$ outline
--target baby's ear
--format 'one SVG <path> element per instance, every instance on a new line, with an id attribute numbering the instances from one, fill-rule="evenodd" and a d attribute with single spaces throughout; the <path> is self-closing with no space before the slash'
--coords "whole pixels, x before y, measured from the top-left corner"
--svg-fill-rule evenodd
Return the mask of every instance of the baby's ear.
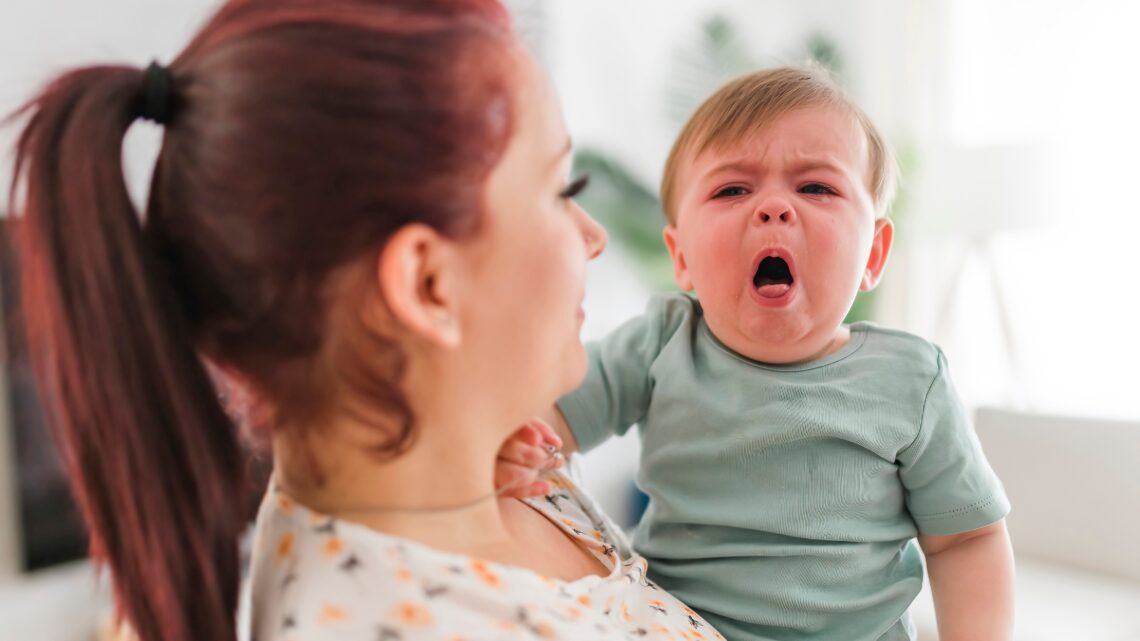
<path id="1" fill-rule="evenodd" d="M 893 240 L 893 224 L 889 219 L 884 217 L 875 221 L 874 235 L 868 259 L 860 284 L 860 291 L 866 292 L 875 288 L 880 280 L 888 260 Z"/>
<path id="2" fill-rule="evenodd" d="M 683 291 L 688 292 L 693 290 L 693 285 L 691 279 L 688 274 L 685 259 L 678 243 L 676 226 L 671 223 L 666 225 L 663 231 L 663 236 L 665 244 L 669 252 L 673 262 L 675 280 L 679 287 Z"/>

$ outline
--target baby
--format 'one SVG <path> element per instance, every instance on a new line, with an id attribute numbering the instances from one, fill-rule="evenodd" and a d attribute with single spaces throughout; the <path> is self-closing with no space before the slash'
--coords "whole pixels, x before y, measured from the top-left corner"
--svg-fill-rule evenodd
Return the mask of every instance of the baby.
<path id="1" fill-rule="evenodd" d="M 889 147 L 870 120 L 820 69 L 778 68 L 743 76 L 720 89 L 695 112 L 676 141 L 663 172 L 662 200 L 668 223 L 663 233 L 680 288 L 700 298 L 678 294 L 655 298 L 642 313 L 590 348 L 590 370 L 582 386 L 561 400 L 549 418 L 570 449 L 588 450 L 638 423 L 643 447 L 638 482 L 651 499 L 633 545 L 649 559 L 649 577 L 698 611 L 730 640 L 874 641 L 916 638 L 907 611 L 923 581 L 923 554 L 930 577 L 942 641 L 1008 639 L 1012 633 L 1013 562 L 1004 520 L 1010 505 L 982 453 L 938 347 L 918 337 L 867 323 L 842 324 L 857 292 L 875 288 L 887 261 L 894 231 L 885 214 L 894 192 L 895 163 Z"/>

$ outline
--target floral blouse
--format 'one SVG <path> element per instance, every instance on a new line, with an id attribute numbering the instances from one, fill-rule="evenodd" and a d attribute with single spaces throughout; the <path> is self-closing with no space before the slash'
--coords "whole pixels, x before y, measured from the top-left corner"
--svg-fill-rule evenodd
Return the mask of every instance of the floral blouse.
<path id="1" fill-rule="evenodd" d="M 545 577 L 533 571 L 446 552 L 307 510 L 275 487 L 270 488 L 260 510 L 252 562 L 252 641 L 363 641 L 598 640 L 723 641 L 723 637 L 691 610 L 646 578 L 647 561 L 632 551 L 624 536 L 563 471 L 551 473 L 552 494 L 526 501 L 598 558 L 611 572 L 606 576 L 589 576 L 570 582 Z"/>

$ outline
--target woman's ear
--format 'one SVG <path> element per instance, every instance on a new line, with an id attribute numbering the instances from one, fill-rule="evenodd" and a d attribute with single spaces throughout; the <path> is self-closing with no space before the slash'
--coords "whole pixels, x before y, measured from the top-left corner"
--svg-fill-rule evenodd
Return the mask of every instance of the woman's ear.
<path id="1" fill-rule="evenodd" d="M 866 292 L 875 288 L 880 280 L 887 263 L 893 241 L 893 223 L 886 217 L 875 220 L 875 229 L 870 252 L 863 276 L 860 283 L 860 291 Z"/>
<path id="2" fill-rule="evenodd" d="M 458 282 L 459 258 L 452 241 L 426 225 L 415 223 L 404 226 L 389 239 L 380 253 L 376 272 L 381 295 L 394 319 L 412 333 L 440 346 L 456 347 L 461 339 L 459 317 Z"/>

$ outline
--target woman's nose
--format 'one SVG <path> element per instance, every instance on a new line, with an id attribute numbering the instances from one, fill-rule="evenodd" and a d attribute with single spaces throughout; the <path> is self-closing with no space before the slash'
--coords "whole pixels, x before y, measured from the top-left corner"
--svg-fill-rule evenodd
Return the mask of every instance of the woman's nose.
<path id="1" fill-rule="evenodd" d="M 582 219 L 582 230 L 586 245 L 588 259 L 593 259 L 600 255 L 604 249 L 608 241 L 608 235 L 605 229 L 584 210 L 579 207 Z"/>

